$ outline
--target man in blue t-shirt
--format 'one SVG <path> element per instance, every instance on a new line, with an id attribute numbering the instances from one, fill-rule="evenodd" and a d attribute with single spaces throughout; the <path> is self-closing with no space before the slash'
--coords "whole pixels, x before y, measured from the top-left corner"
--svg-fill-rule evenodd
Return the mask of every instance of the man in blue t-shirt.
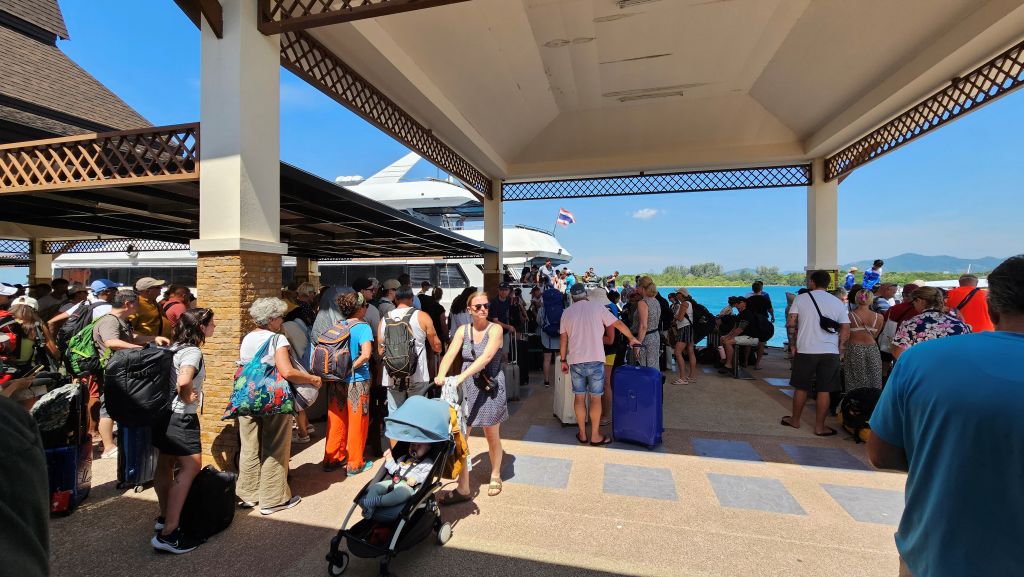
<path id="1" fill-rule="evenodd" d="M 852 266 L 846 276 L 843 287 L 848 293 L 851 289 L 856 282 L 856 272 L 858 272 L 858 267 Z"/>
<path id="2" fill-rule="evenodd" d="M 874 261 L 871 269 L 864 272 L 862 279 L 862 287 L 866 290 L 873 290 L 874 287 L 879 284 L 881 277 L 883 264 L 885 263 L 879 259 Z"/>
<path id="3" fill-rule="evenodd" d="M 903 565 L 900 575 L 941 577 L 1021 575 L 1023 566 L 1020 545 L 1024 531 L 1024 418 L 1024 375 L 1017 362 L 1024 354 L 1024 254 L 1003 261 L 989 276 L 989 309 L 996 331 L 948 337 L 918 343 L 900 356 L 870 420 L 872 435 L 868 444 L 869 459 L 878 468 L 908 471 L 904 513 L 895 539 Z"/>

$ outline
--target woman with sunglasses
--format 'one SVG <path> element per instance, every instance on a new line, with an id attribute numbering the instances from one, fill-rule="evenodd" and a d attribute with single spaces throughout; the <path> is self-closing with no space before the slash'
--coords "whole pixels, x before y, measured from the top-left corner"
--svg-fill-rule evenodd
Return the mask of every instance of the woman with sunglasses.
<path id="1" fill-rule="evenodd" d="M 503 454 L 499 432 L 500 424 L 508 419 L 504 373 L 500 353 L 503 335 L 501 326 L 489 321 L 489 296 L 483 292 L 478 292 L 469 297 L 468 308 L 472 321 L 455 332 L 450 346 L 442 361 L 435 381 L 437 385 L 444 385 L 444 377 L 454 362 L 457 354 L 462 356 L 462 370 L 455 376 L 463 394 L 463 412 L 466 416 L 468 440 L 472 427 L 482 427 L 487 440 L 491 466 L 491 475 L 487 496 L 497 496 L 503 490 L 500 472 Z M 464 467 L 459 476 L 457 487 L 442 498 L 441 504 L 451 504 L 472 499 L 468 473 Z"/>
<path id="2" fill-rule="evenodd" d="M 192 551 L 200 542 L 182 533 L 179 524 L 181 512 L 192 482 L 202 467 L 200 429 L 197 411 L 206 374 L 201 348 L 215 332 L 214 312 L 210 309 L 198 308 L 183 311 L 173 328 L 172 337 L 172 375 L 175 388 L 170 410 L 162 415 L 153 426 L 153 444 L 160 452 L 154 477 L 154 486 L 161 511 L 154 528 L 156 532 L 150 544 L 156 549 L 178 554 Z"/>

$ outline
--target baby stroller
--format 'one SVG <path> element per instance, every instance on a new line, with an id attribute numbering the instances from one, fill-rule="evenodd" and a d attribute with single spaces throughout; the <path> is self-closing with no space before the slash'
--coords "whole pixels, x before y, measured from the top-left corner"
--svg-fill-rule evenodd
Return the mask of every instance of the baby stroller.
<path id="1" fill-rule="evenodd" d="M 384 479 L 388 474 L 383 464 L 369 482 L 359 491 L 337 535 L 332 538 L 327 557 L 329 575 L 337 577 L 347 569 L 351 554 L 361 558 L 380 558 L 380 576 L 390 576 L 389 563 L 398 552 L 409 549 L 435 531 L 439 545 L 443 545 L 451 538 L 452 526 L 441 518 L 435 494 L 442 488 L 441 473 L 447 459 L 454 451 L 451 426 L 449 403 L 443 400 L 415 396 L 409 398 L 400 408 L 385 419 L 385 436 L 397 442 L 391 452 L 397 457 L 407 452 L 409 443 L 430 443 L 433 465 L 428 479 L 419 485 L 413 496 L 403 504 L 377 508 L 372 518 L 362 519 L 346 530 L 349 522 L 371 485 Z M 347 546 L 347 551 L 341 550 L 342 542 Z"/>

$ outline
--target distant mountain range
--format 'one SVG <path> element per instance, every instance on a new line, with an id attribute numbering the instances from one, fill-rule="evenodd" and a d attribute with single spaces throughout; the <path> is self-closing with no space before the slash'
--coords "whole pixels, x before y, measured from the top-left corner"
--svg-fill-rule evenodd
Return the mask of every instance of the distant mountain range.
<path id="1" fill-rule="evenodd" d="M 944 255 L 930 256 L 913 253 L 906 253 L 882 259 L 885 263 L 883 270 L 893 272 L 925 272 L 959 274 L 966 272 L 969 266 L 972 272 L 987 272 L 993 269 L 1005 259 L 994 257 L 986 257 L 974 259 L 967 259 Z M 861 270 L 869 269 L 872 265 L 873 259 L 847 263 L 841 267 L 845 270 L 852 266 L 856 266 Z"/>

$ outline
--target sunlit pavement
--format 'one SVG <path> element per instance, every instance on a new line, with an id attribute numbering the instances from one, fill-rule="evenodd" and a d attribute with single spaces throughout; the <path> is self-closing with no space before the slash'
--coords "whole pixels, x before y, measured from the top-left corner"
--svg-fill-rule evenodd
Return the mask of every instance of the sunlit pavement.
<path id="1" fill-rule="evenodd" d="M 574 439 L 575 427 L 562 428 L 553 416 L 551 390 L 543 388 L 538 371 L 502 431 L 505 452 L 503 493 L 496 498 L 485 495 L 490 467 L 483 438 L 472 438 L 474 501 L 443 509 L 445 518 L 455 524 L 453 539 L 442 548 L 431 538 L 395 559 L 390 569 L 397 575 L 687 575 L 888 576 L 897 574 L 898 560 L 892 538 L 902 510 L 904 475 L 872 471 L 863 448 L 844 434 L 824 439 L 812 435 L 812 404 L 799 431 L 778 424 L 789 413 L 788 363 L 774 350 L 755 380 L 736 380 L 706 369 L 695 385 L 666 386 L 664 444 L 655 450 L 615 443 L 609 449 L 580 445 Z M 157 511 L 153 489 L 136 493 L 115 490 L 116 460 L 96 460 L 92 494 L 75 514 L 51 522 L 52 575 L 59 576 L 98 575 L 318 575 L 327 570 L 324 555 L 357 490 L 370 477 L 321 472 L 324 423 L 318 423 L 315 443 L 296 446 L 292 461 L 292 488 L 304 498 L 299 506 L 265 518 L 255 511 L 239 511 L 232 526 L 187 556 L 155 554 L 148 543 Z M 346 575 L 377 575 L 375 560 L 353 559 Z"/>

